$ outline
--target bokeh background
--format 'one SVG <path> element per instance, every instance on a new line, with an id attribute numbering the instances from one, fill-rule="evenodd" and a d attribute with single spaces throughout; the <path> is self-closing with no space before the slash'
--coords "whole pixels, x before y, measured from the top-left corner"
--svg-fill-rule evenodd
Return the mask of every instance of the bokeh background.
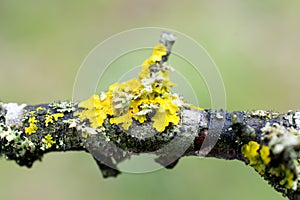
<path id="1" fill-rule="evenodd" d="M 72 99 L 73 84 L 79 67 L 90 50 L 106 38 L 121 31 L 136 27 L 155 26 L 170 28 L 187 34 L 204 46 L 218 66 L 226 88 L 228 110 L 270 109 L 281 112 L 300 108 L 299 101 L 300 45 L 300 2 L 296 0 L 285 1 L 277 0 L 254 1 L 231 0 L 199 1 L 195 0 L 175 1 L 155 1 L 135 0 L 125 1 L 91 0 L 83 1 L 71 0 L 33 1 L 0 0 L 0 97 L 2 101 L 33 104 Z M 286 199 L 275 191 L 250 168 L 239 162 L 211 159 L 183 158 L 173 170 L 162 170 L 145 174 L 123 174 L 117 178 L 104 180 L 101 176 L 95 163 L 89 154 L 81 152 L 53 153 L 46 155 L 42 161 L 35 163 L 32 169 L 21 168 L 14 163 L 0 159 L 0 199 L 14 200 L 19 199 L 42 199 L 46 200 L 55 199 L 77 200 L 82 199 L 104 199 L 108 200 L 121 199 L 233 199 L 271 199 L 275 200 Z M 207 101 L 208 96 L 203 96 L 203 102 Z"/>

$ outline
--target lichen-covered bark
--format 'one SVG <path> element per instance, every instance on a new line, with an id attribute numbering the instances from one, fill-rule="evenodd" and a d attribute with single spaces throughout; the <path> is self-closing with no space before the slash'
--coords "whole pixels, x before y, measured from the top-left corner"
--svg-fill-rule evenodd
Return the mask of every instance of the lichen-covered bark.
<path id="1" fill-rule="evenodd" d="M 236 159 L 251 165 L 257 171 L 277 190 L 291 199 L 299 199 L 299 190 L 297 164 L 299 149 L 298 131 L 300 125 L 298 117 L 300 112 L 290 112 L 285 114 L 281 114 L 264 111 L 246 112 L 239 111 L 230 113 L 225 111 L 205 110 L 202 111 L 198 110 L 187 109 L 181 111 L 181 124 L 176 128 L 169 126 L 167 131 L 146 138 L 139 138 L 138 133 L 134 136 L 124 133 L 121 127 L 107 123 L 105 125 L 107 130 L 106 139 L 127 152 L 133 152 L 137 153 L 146 152 L 153 152 L 159 155 L 157 162 L 165 165 L 169 158 L 176 156 L 176 145 L 166 152 L 175 152 L 173 155 L 165 155 L 165 152 L 154 151 L 160 149 L 162 145 L 170 142 L 178 137 L 182 137 L 180 130 L 187 128 L 194 128 L 192 132 L 183 132 L 188 133 L 187 137 L 192 138 L 192 142 L 186 150 L 180 157 L 187 156 L 200 156 L 208 152 L 207 156 L 229 160 Z M 2 156 L 9 160 L 15 160 L 19 165 L 24 166 L 31 167 L 34 161 L 40 160 L 45 153 L 56 151 L 91 151 L 84 146 L 90 142 L 82 141 L 81 131 L 78 133 L 76 127 L 79 123 L 78 119 L 74 116 L 74 112 L 78 111 L 76 104 L 67 102 L 47 104 L 32 106 L 25 106 L 22 113 L 20 122 L 10 123 L 12 116 L 8 116 L 7 104 L 1 104 L 0 109 L 0 150 Z M 268 146 L 270 152 L 267 157 L 272 161 L 264 164 L 262 157 L 259 150 L 252 152 L 257 159 L 256 164 L 249 155 L 241 150 L 247 146 L 250 142 L 256 142 L 261 150 L 263 146 Z M 101 160 L 97 162 L 105 177 L 118 175 L 119 171 L 107 166 Z M 25 129 L 31 126 L 29 120 L 35 117 L 34 123 L 37 127 L 36 131 L 26 133 Z M 110 152 L 109 155 L 120 161 L 129 157 L 129 154 L 120 156 L 120 154 Z M 280 141 L 276 141 L 270 144 L 275 130 L 277 139 L 283 135 Z M 191 117 L 198 116 L 199 121 L 197 125 L 191 123 Z M 136 125 L 135 132 L 144 129 L 148 122 L 145 122 L 143 126 Z M 174 167 L 178 159 L 165 166 L 168 168 Z M 213 140 L 216 135 L 217 137 L 216 143 L 208 141 Z M 288 169 L 292 175 L 284 174 Z M 58 118 L 54 117 L 56 113 L 61 113 Z M 52 135 L 50 139 L 46 139 L 48 134 Z M 297 185 L 292 187 L 291 182 Z M 295 159 L 292 163 L 289 160 Z M 103 147 L 103 151 L 107 150 Z"/>
<path id="2" fill-rule="evenodd" d="M 73 103 L 55 103 L 53 104 L 47 104 L 32 106 L 27 106 L 23 108 L 21 119 L 13 124 L 9 124 L 8 119 L 8 113 L 9 109 L 5 109 L 7 104 L 3 104 L 0 107 L 0 145 L 1 155 L 8 160 L 14 160 L 21 166 L 31 167 L 34 161 L 40 160 L 45 153 L 55 151 L 85 150 L 74 125 L 72 127 L 73 111 L 75 108 Z M 35 131 L 29 131 L 30 121 L 33 117 L 37 121 L 34 123 L 36 127 Z M 55 120 L 53 116 L 54 113 L 62 113 L 63 117 L 58 118 Z M 47 140 L 47 135 L 52 137 Z"/>
<path id="3" fill-rule="evenodd" d="M 283 114 L 260 110 L 251 112 L 236 111 L 231 113 L 223 110 L 203 110 L 187 103 L 179 95 L 171 91 L 172 83 L 169 78 L 169 72 L 171 68 L 166 62 L 171 52 L 171 48 L 176 39 L 172 33 L 162 33 L 159 45 L 155 46 L 152 54 L 142 65 L 142 69 L 138 77 L 122 83 L 116 83 L 110 86 L 107 92 L 93 95 L 88 99 L 78 104 L 70 102 L 60 102 L 33 106 L 0 103 L 0 155 L 9 160 L 14 160 L 21 166 L 31 167 L 35 160 L 40 160 L 45 153 L 56 151 L 87 151 L 94 157 L 104 177 L 110 177 L 119 175 L 118 164 L 134 155 L 145 153 L 157 155 L 155 161 L 167 168 L 173 168 L 182 156 L 208 156 L 228 160 L 237 159 L 252 167 L 279 192 L 293 200 L 300 199 L 300 167 L 299 163 L 300 139 L 300 112 L 290 112 Z"/>

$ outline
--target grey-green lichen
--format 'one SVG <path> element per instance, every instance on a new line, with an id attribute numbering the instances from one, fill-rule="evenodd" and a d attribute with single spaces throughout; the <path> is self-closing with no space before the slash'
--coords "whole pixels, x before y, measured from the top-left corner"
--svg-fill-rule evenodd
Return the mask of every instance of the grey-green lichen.
<path id="1" fill-rule="evenodd" d="M 269 120 L 270 119 L 274 119 L 278 117 L 279 115 L 279 113 L 277 112 L 272 111 L 258 110 L 254 110 L 252 111 L 244 113 L 247 115 L 245 116 L 250 118 L 253 117 L 257 117 L 263 119 Z"/>
<path id="2" fill-rule="evenodd" d="M 269 171 L 270 175 L 279 179 L 281 179 L 278 184 L 284 185 L 287 189 L 291 189 L 296 190 L 298 186 L 298 182 L 300 177 L 299 173 L 300 173 L 299 155 L 300 143 L 300 131 L 292 127 L 285 127 L 277 123 L 272 124 L 268 123 L 261 129 L 262 133 L 262 141 L 269 147 L 272 160 L 277 160 L 277 162 L 273 162 L 271 166 Z"/>
<path id="3" fill-rule="evenodd" d="M 23 136 L 23 132 L 20 128 L 22 125 L 22 120 L 23 110 L 26 105 L 25 104 L 19 105 L 15 103 L 13 103 L 5 104 L 1 103 L 0 108 L 0 133 L 1 147 L 0 149 L 7 147 L 13 151 L 16 157 L 23 157 L 27 151 L 31 152 L 35 151 L 35 146 L 32 141 L 31 141 L 27 138 Z M 0 154 L 4 156 L 6 158 L 8 158 L 8 156 L 0 150 Z"/>
<path id="4" fill-rule="evenodd" d="M 71 102 L 57 102 L 49 104 L 49 107 L 54 109 L 55 110 L 60 113 L 64 113 L 66 112 L 70 113 L 76 111 L 76 109 L 77 103 Z"/>
<path id="5" fill-rule="evenodd" d="M 22 157 L 25 155 L 26 151 L 28 151 L 32 153 L 35 151 L 35 146 L 33 142 L 27 138 L 22 136 L 22 131 L 15 129 L 12 128 L 3 124 L 0 124 L 0 139 L 4 140 L 3 144 L 1 144 L 5 147 L 9 147 L 9 148 L 14 150 L 14 154 L 18 157 Z M 5 155 L 4 153 L 4 157 L 7 158 L 9 158 Z"/>

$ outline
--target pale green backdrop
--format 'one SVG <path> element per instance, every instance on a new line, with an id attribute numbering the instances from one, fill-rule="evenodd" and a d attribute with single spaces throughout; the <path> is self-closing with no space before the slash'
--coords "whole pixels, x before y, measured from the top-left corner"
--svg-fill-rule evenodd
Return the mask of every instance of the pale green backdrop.
<path id="1" fill-rule="evenodd" d="M 15 102 L 33 104 L 71 99 L 73 83 L 78 69 L 88 52 L 100 42 L 112 35 L 131 28 L 150 26 L 158 26 L 174 29 L 189 35 L 206 48 L 218 66 L 226 86 L 228 110 L 272 109 L 280 112 L 300 108 L 299 101 L 300 48 L 300 2 L 296 0 L 284 1 L 276 0 L 254 1 L 230 0 L 200 1 L 196 0 L 174 1 L 148 1 L 142 0 L 120 1 L 80 1 L 70 0 L 34 1 L 0 0 L 0 100 L 7 102 Z M 89 199 L 94 200 L 103 199 L 107 200 L 124 199 L 134 200 L 147 199 L 211 199 L 235 200 L 270 199 L 276 200 L 285 199 L 276 192 L 250 168 L 239 162 L 210 159 L 183 158 L 174 170 L 163 170 L 146 174 L 124 174 L 115 179 L 103 179 L 90 155 L 81 153 L 53 153 L 45 156 L 42 162 L 35 163 L 32 169 L 22 168 L 11 162 L 0 159 L 0 199 L 13 200 L 63 199 L 70 200 Z M 202 100 L 205 107 L 208 97 L 203 95 Z"/>

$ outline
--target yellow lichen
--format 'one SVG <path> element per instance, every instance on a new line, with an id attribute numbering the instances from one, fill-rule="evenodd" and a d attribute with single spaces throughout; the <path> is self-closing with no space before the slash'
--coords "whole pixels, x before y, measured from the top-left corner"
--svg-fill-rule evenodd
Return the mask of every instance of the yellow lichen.
<path id="1" fill-rule="evenodd" d="M 269 158 L 270 154 L 270 150 L 269 147 L 265 146 L 262 146 L 261 150 L 260 148 L 260 154 L 261 158 L 266 166 L 271 160 L 270 156 Z"/>
<path id="2" fill-rule="evenodd" d="M 100 96 L 95 94 L 88 99 L 80 103 L 78 107 L 83 109 L 81 112 L 76 114 L 81 121 L 88 119 L 92 128 L 97 128 L 102 126 L 105 119 L 110 115 L 110 123 L 120 125 L 126 130 L 129 129 L 134 119 L 140 123 L 144 123 L 147 119 L 147 114 L 153 112 L 151 120 L 154 122 L 153 126 L 157 131 L 162 132 L 171 123 L 177 125 L 179 121 L 178 111 L 179 107 L 172 101 L 181 100 L 177 97 L 170 94 L 170 89 L 174 84 L 170 82 L 168 68 L 151 71 L 150 67 L 157 67 L 155 63 L 162 61 L 163 56 L 166 56 L 167 50 L 163 44 L 158 44 L 154 49 L 152 54 L 142 65 L 142 70 L 139 74 L 139 79 L 135 78 L 122 83 L 115 83 L 111 85 L 106 93 Z"/>
<path id="3" fill-rule="evenodd" d="M 132 123 L 132 118 L 129 112 L 127 112 L 127 113 L 121 116 L 113 118 L 110 119 L 110 123 L 113 124 L 122 124 L 122 127 L 126 130 L 128 130 L 130 126 Z"/>
<path id="4" fill-rule="evenodd" d="M 34 115 L 36 111 L 30 111 L 29 113 L 30 115 Z"/>
<path id="5" fill-rule="evenodd" d="M 107 118 L 107 115 L 112 115 L 113 113 L 113 108 L 111 100 L 112 95 L 110 90 L 106 95 L 105 99 L 103 100 L 100 99 L 99 95 L 94 94 L 88 99 L 82 102 L 78 105 L 81 108 L 85 108 L 82 112 L 78 114 L 79 119 L 82 121 L 86 119 L 89 119 L 92 128 L 97 128 L 101 126 L 106 118 Z"/>
<path id="6" fill-rule="evenodd" d="M 152 56 L 149 57 L 142 65 L 142 70 L 139 74 L 139 78 L 141 79 L 145 78 L 149 78 L 150 76 L 150 69 L 149 67 L 157 62 L 161 61 L 162 57 L 166 55 L 167 51 L 166 47 L 164 45 L 160 44 L 159 44 L 155 46 L 153 50 Z"/>
<path id="7" fill-rule="evenodd" d="M 133 94 L 137 94 L 136 92 L 140 91 L 142 89 L 142 85 L 140 81 L 138 79 L 134 78 L 132 79 L 122 83 L 118 83 L 114 85 L 111 85 L 113 86 L 109 89 L 112 91 L 116 90 L 120 92 L 122 92 L 120 91 Z"/>
<path id="8" fill-rule="evenodd" d="M 37 125 L 37 121 L 36 117 L 31 117 L 28 119 L 29 125 L 29 127 L 25 127 L 25 133 L 29 135 L 33 134 L 34 132 L 35 134 L 38 128 Z"/>
<path id="9" fill-rule="evenodd" d="M 47 109 L 40 106 L 36 108 L 36 111 L 46 110 Z"/>
<path id="10" fill-rule="evenodd" d="M 188 106 L 192 109 L 199 110 L 200 111 L 204 110 L 204 109 L 191 104 Z"/>
<path id="11" fill-rule="evenodd" d="M 51 114 L 48 112 L 46 115 L 45 121 L 45 125 L 48 126 L 50 122 L 51 123 L 54 123 L 54 121 L 58 121 L 58 118 L 60 118 L 64 117 L 64 114 L 63 113 L 59 113 Z"/>
<path id="12" fill-rule="evenodd" d="M 233 114 L 232 117 L 233 120 L 236 120 L 238 116 L 235 114 Z"/>
<path id="13" fill-rule="evenodd" d="M 264 174 L 266 166 L 267 165 L 268 165 L 271 160 L 270 156 L 270 152 L 269 147 L 263 145 L 262 148 L 257 142 L 253 141 L 250 141 L 249 143 L 242 146 L 241 151 L 245 157 L 249 160 L 249 165 L 251 166 L 257 171 L 261 174 Z"/>
<path id="14" fill-rule="evenodd" d="M 47 115 L 45 121 L 46 126 L 48 126 L 49 123 L 53 123 L 53 119 L 51 115 Z"/>
<path id="15" fill-rule="evenodd" d="M 245 157 L 249 160 L 249 164 L 252 165 L 254 165 L 258 163 L 259 159 L 259 155 L 258 151 L 260 147 L 260 146 L 257 142 L 253 141 L 250 141 L 249 143 L 242 146 L 241 151 Z"/>
<path id="16" fill-rule="evenodd" d="M 284 171 L 283 169 L 284 173 L 284 177 L 280 182 L 280 184 L 285 186 L 288 189 L 292 188 L 293 185 L 295 180 L 294 179 L 294 174 L 290 171 L 292 170 L 288 169 L 285 167 Z"/>
<path id="17" fill-rule="evenodd" d="M 43 141 L 45 145 L 46 143 L 47 148 L 50 148 L 55 144 L 57 143 L 53 140 L 53 138 L 51 134 L 46 134 L 48 135 L 44 136 Z"/>
<path id="18" fill-rule="evenodd" d="M 278 167 L 274 167 L 269 170 L 270 173 L 274 176 L 281 178 L 280 185 L 282 185 L 286 187 L 287 189 L 291 189 L 294 186 L 295 182 L 296 181 L 297 181 L 295 176 L 290 169 L 287 168 L 284 164 L 280 164 Z"/>
<path id="19" fill-rule="evenodd" d="M 56 113 L 52 115 L 55 121 L 58 121 L 58 118 L 60 118 L 64 117 L 64 114 L 62 113 Z"/>
<path id="20" fill-rule="evenodd" d="M 280 185 L 284 185 L 287 189 L 291 189 L 294 185 L 296 180 L 295 181 L 295 176 L 292 171 L 283 164 L 281 164 L 277 167 L 270 167 L 267 171 L 266 168 L 268 164 L 269 164 L 271 160 L 270 155 L 270 151 L 269 147 L 264 145 L 260 148 L 260 146 L 257 142 L 253 141 L 251 141 L 247 144 L 243 145 L 241 150 L 243 154 L 249 161 L 249 165 L 250 165 L 257 171 L 261 174 L 268 173 L 272 175 L 280 178 Z"/>
<path id="21" fill-rule="evenodd" d="M 134 116 L 133 114 L 133 118 L 140 122 L 140 123 L 144 123 L 146 120 L 147 119 L 145 115 L 139 115 L 135 114 Z"/>
<path id="22" fill-rule="evenodd" d="M 179 109 L 175 104 L 174 105 L 171 98 L 161 99 L 163 98 L 156 98 L 155 100 L 160 106 L 159 108 L 152 119 L 154 121 L 153 126 L 157 131 L 161 132 L 170 124 L 168 123 L 178 124 L 179 120 L 179 115 L 178 117 L 177 113 Z"/>

